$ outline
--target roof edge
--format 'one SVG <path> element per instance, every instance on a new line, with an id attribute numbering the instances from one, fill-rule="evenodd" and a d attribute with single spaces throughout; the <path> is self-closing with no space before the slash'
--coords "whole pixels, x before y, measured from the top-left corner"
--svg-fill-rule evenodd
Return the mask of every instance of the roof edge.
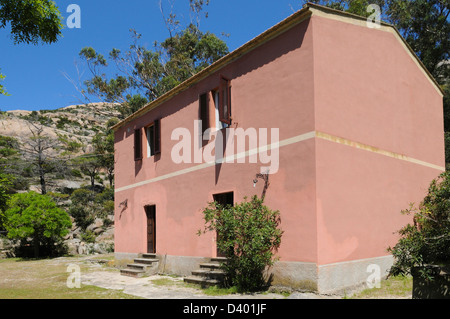
<path id="1" fill-rule="evenodd" d="M 307 2 L 301 10 L 299 10 L 280 22 L 228 54 L 213 63 L 207 67 L 159 97 L 155 100 L 147 104 L 137 111 L 113 126 L 112 129 L 115 131 L 138 117 L 157 107 L 179 93 L 185 90 L 245 54 L 262 44 L 308 18 L 314 14 L 314 9 L 322 12 L 345 17 L 362 21 L 367 21 L 366 17 L 361 16 L 351 13 Z M 401 35 L 397 28 L 393 25 L 383 21 L 379 21 L 381 25 L 393 29 L 399 38 L 419 65 L 435 86 L 442 96 L 444 96 L 444 92 L 436 80 L 415 53 L 407 42 Z"/>
<path id="2" fill-rule="evenodd" d="M 412 48 L 409 44 L 403 37 L 400 33 L 398 29 L 392 24 L 388 23 L 384 21 L 380 21 L 381 26 L 385 27 L 390 28 L 394 31 L 397 36 L 405 46 L 409 52 L 419 65 L 434 85 L 440 94 L 443 96 L 445 95 L 443 90 L 440 85 L 431 73 L 426 67 L 416 54 Z M 311 3 L 308 3 L 305 5 L 314 10 L 322 11 L 322 12 L 341 16 L 362 21 L 367 21 L 366 17 L 361 16 L 351 13 L 335 9 L 324 6 Z"/>
<path id="3" fill-rule="evenodd" d="M 280 22 L 241 46 L 233 51 L 229 53 L 194 75 L 159 97 L 155 100 L 147 104 L 140 109 L 112 127 L 113 130 L 116 130 L 138 117 L 157 107 L 177 94 L 187 89 L 213 73 L 227 65 L 233 61 L 271 39 L 310 17 L 312 13 L 306 4 L 302 9 L 296 12 Z"/>

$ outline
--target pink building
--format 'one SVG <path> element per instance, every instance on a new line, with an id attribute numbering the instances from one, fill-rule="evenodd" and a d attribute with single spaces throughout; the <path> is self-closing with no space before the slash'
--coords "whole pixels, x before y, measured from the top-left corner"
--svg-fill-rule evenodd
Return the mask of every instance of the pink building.
<path id="1" fill-rule="evenodd" d="M 315 5 L 309 5 L 221 59 L 115 126 L 115 158 L 116 162 L 115 191 L 115 253 L 117 259 L 131 259 L 140 253 L 153 252 L 160 258 L 161 271 L 187 276 L 202 262 L 217 255 L 214 234 L 196 235 L 204 225 L 202 211 L 213 199 L 233 203 L 263 192 L 264 180 L 255 177 L 269 169 L 269 183 L 265 198 L 266 205 L 281 212 L 282 243 L 277 255 L 279 260 L 273 269 L 274 284 L 329 292 L 362 283 L 376 275 L 384 276 L 393 261 L 386 249 L 396 243 L 398 230 L 410 219 L 399 212 L 424 198 L 430 181 L 445 170 L 442 91 L 393 26 L 383 23 L 377 27 L 362 18 Z M 234 129 L 234 135 L 222 137 L 227 142 L 222 160 L 214 131 L 207 128 L 218 128 L 224 133 Z"/>

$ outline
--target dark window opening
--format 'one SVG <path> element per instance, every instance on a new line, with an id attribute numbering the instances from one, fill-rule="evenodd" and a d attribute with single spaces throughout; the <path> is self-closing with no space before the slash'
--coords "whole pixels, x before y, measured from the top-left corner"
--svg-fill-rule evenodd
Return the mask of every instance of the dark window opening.
<path id="1" fill-rule="evenodd" d="M 224 206 L 234 206 L 234 196 L 233 192 L 228 192 L 226 193 L 217 194 L 213 195 L 213 197 L 214 201 Z M 217 257 L 226 257 L 227 254 L 225 252 L 221 251 L 217 248 L 216 253 L 217 253 Z M 217 231 L 216 236 L 218 238 L 220 238 L 220 235 Z"/>
<path id="2" fill-rule="evenodd" d="M 202 125 L 202 130 L 201 128 L 202 136 L 209 127 L 209 103 L 208 94 L 206 93 L 199 96 L 199 108 L 200 118 Z"/>
<path id="3" fill-rule="evenodd" d="M 134 134 L 134 157 L 135 161 L 143 159 L 142 158 L 142 134 L 141 129 L 135 129 Z"/>
<path id="4" fill-rule="evenodd" d="M 230 125 L 231 125 L 231 84 L 229 80 L 223 77 L 221 77 L 219 89 L 219 118 L 220 122 Z"/>

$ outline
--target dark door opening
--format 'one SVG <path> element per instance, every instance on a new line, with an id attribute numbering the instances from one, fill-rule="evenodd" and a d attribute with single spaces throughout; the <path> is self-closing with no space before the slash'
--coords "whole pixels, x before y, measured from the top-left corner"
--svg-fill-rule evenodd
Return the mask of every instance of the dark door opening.
<path id="1" fill-rule="evenodd" d="M 228 205 L 233 206 L 234 206 L 234 196 L 233 192 L 228 192 L 226 193 L 217 194 L 213 195 L 214 202 L 215 201 L 224 206 Z M 226 257 L 226 254 L 217 248 L 217 257 Z M 216 238 L 219 238 L 220 236 L 221 235 L 217 232 L 216 234 Z"/>
<path id="2" fill-rule="evenodd" d="M 147 219 L 147 252 L 150 253 L 156 253 L 156 206 L 154 205 L 148 205 L 150 206 L 145 206 L 145 210 Z"/>

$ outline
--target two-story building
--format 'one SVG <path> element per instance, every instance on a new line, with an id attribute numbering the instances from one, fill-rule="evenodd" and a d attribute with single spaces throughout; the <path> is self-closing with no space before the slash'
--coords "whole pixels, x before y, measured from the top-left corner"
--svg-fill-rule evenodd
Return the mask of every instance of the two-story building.
<path id="1" fill-rule="evenodd" d="M 365 282 L 372 273 L 383 275 L 393 262 L 386 249 L 398 240 L 397 231 L 410 219 L 399 212 L 424 198 L 430 182 L 445 170 L 444 149 L 442 92 L 436 82 L 393 26 L 383 23 L 375 25 L 364 18 L 309 3 L 302 9 L 216 62 L 119 123 L 115 127 L 115 258 L 130 259 L 140 253 L 155 252 L 161 259 L 161 266 L 166 273 L 189 275 L 205 258 L 217 256 L 214 232 L 199 236 L 196 232 L 204 227 L 202 210 L 213 200 L 232 204 L 265 191 L 265 202 L 271 209 L 280 211 L 283 235 L 277 263 L 273 268 L 274 284 L 328 292 Z M 269 176 L 268 188 L 258 175 Z"/>

